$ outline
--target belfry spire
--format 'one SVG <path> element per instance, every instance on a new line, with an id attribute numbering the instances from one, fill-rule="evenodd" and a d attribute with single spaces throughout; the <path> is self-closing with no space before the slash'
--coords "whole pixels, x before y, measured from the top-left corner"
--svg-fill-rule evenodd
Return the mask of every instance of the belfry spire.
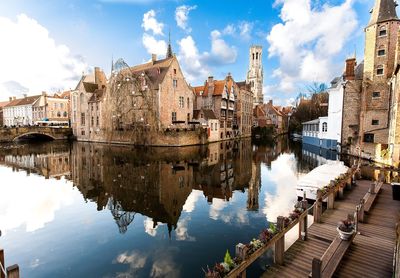
<path id="1" fill-rule="evenodd" d="M 171 45 L 170 30 L 169 32 L 169 38 L 167 51 L 166 56 L 166 58 L 172 58 L 173 56 L 173 54 Z"/>
<path id="2" fill-rule="evenodd" d="M 396 11 L 397 1 L 391 0 L 376 0 L 375 3 L 374 7 L 371 11 L 371 18 L 369 24 L 368 23 L 369 26 L 375 24 L 380 23 L 391 20 L 398 20 L 397 14 Z"/>

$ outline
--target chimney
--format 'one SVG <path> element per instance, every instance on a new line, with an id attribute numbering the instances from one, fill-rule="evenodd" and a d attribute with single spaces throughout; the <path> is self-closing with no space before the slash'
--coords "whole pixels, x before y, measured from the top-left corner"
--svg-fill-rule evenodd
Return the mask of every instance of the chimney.
<path id="1" fill-rule="evenodd" d="M 344 80 L 355 80 L 355 75 L 356 59 L 354 58 L 350 58 L 346 60 L 346 64 L 344 76 Z"/>
<path id="2" fill-rule="evenodd" d="M 213 95 L 214 93 L 214 87 L 213 76 L 209 76 L 207 81 L 208 91 L 209 96 Z"/>
<path id="3" fill-rule="evenodd" d="M 271 98 L 268 103 L 268 104 L 273 105 L 273 100 Z"/>
<path id="4" fill-rule="evenodd" d="M 47 96 L 47 93 L 45 91 L 42 91 L 42 96 L 45 96 L 43 97 Z"/>
<path id="5" fill-rule="evenodd" d="M 27 94 L 23 94 L 23 97 L 26 98 L 27 98 Z"/>
<path id="6" fill-rule="evenodd" d="M 157 54 L 152 54 L 151 57 L 152 62 L 155 63 L 153 62 L 157 61 Z"/>
<path id="7" fill-rule="evenodd" d="M 10 103 L 13 99 L 12 97 L 9 97 L 9 98 Z"/>
<path id="8" fill-rule="evenodd" d="M 16 100 L 16 97 L 14 96 L 13 95 L 12 100 Z"/>
<path id="9" fill-rule="evenodd" d="M 99 84 L 100 82 L 100 71 L 101 71 L 99 67 L 95 67 L 94 70 L 95 80 L 95 84 Z"/>

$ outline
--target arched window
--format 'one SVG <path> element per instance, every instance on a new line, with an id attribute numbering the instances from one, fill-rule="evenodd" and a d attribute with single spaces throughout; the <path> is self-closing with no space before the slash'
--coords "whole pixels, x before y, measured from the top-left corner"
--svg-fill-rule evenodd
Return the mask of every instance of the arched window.
<path id="1" fill-rule="evenodd" d="M 384 56 L 386 54 L 385 51 L 385 47 L 382 45 L 378 47 L 377 55 L 380 56 Z"/>
<path id="2" fill-rule="evenodd" d="M 61 117 L 61 113 L 59 112 L 57 112 L 57 117 Z"/>
<path id="3" fill-rule="evenodd" d="M 325 122 L 323 122 L 322 127 L 322 132 L 327 132 L 327 123 Z"/>
<path id="4" fill-rule="evenodd" d="M 69 114 L 65 111 L 64 110 L 63 117 L 67 117 L 68 115 Z"/>

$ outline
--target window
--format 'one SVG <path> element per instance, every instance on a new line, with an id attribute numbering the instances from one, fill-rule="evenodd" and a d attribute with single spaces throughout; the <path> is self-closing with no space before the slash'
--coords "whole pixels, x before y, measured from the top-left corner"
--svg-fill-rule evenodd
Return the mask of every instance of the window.
<path id="1" fill-rule="evenodd" d="M 179 108 L 184 108 L 184 98 L 185 97 L 181 96 L 179 98 Z"/>
<path id="2" fill-rule="evenodd" d="M 94 117 L 92 115 L 91 120 L 91 125 L 94 126 Z"/>
<path id="3" fill-rule="evenodd" d="M 253 61 L 254 60 L 255 56 L 253 52 L 252 57 Z M 222 137 L 221 136 L 221 138 L 222 138 Z"/>
<path id="4" fill-rule="evenodd" d="M 322 132 L 327 132 L 328 130 L 328 123 L 322 123 Z"/>
<path id="5" fill-rule="evenodd" d="M 177 81 L 175 78 L 173 81 L 173 87 L 176 88 L 177 88 Z"/>
<path id="6" fill-rule="evenodd" d="M 84 126 L 85 126 L 85 113 L 81 113 L 81 125 Z"/>
<path id="7" fill-rule="evenodd" d="M 378 56 L 384 56 L 385 54 L 385 50 L 383 49 L 379 49 L 378 52 Z"/>
<path id="8" fill-rule="evenodd" d="M 370 143 L 374 143 L 374 134 L 369 133 L 365 133 L 364 136 L 364 142 Z"/>
<path id="9" fill-rule="evenodd" d="M 214 125 L 215 124 L 211 123 L 211 131 L 215 130 L 214 129 Z"/>
<path id="10" fill-rule="evenodd" d="M 386 29 L 381 29 L 379 32 L 379 36 L 386 36 L 387 32 L 386 33 Z"/>
<path id="11" fill-rule="evenodd" d="M 85 135 L 85 131 L 83 129 L 81 132 L 81 135 Z"/>
<path id="12" fill-rule="evenodd" d="M 377 68 L 377 73 L 375 74 L 379 75 L 383 75 L 384 72 L 382 64 L 381 66 L 380 64 Z"/>
<path id="13" fill-rule="evenodd" d="M 69 114 L 65 111 L 64 110 L 63 117 L 67 117 L 68 115 Z"/>
<path id="14" fill-rule="evenodd" d="M 93 111 L 94 105 L 95 104 L 91 103 L 91 111 Z"/>
<path id="15" fill-rule="evenodd" d="M 373 92 L 372 95 L 373 98 L 379 98 L 380 96 L 380 92 Z"/>
<path id="16" fill-rule="evenodd" d="M 177 120 L 176 113 L 177 112 L 172 112 L 172 122 L 175 122 Z"/>
<path id="17" fill-rule="evenodd" d="M 218 128 L 218 123 L 215 123 L 215 130 L 219 129 Z"/>
<path id="18" fill-rule="evenodd" d="M 62 103 L 60 103 L 60 108 L 63 109 L 64 108 L 64 104 Z"/>
<path id="19" fill-rule="evenodd" d="M 187 123 L 191 122 L 190 121 L 190 113 L 187 113 Z"/>
<path id="20" fill-rule="evenodd" d="M 96 119 L 96 126 L 99 126 L 99 116 L 97 116 Z"/>
<path id="21" fill-rule="evenodd" d="M 189 108 L 190 102 L 189 98 L 187 98 L 187 108 Z"/>
<path id="22" fill-rule="evenodd" d="M 173 70 L 174 72 L 175 75 L 177 72 L 177 70 L 176 69 Z"/>
<path id="23" fill-rule="evenodd" d="M 61 113 L 59 112 L 57 112 L 57 117 L 61 117 Z"/>
<path id="24" fill-rule="evenodd" d="M 258 58 L 258 51 L 256 54 L 256 61 Z"/>
<path id="25" fill-rule="evenodd" d="M 379 120 L 373 119 L 371 123 L 373 125 L 379 125 Z"/>

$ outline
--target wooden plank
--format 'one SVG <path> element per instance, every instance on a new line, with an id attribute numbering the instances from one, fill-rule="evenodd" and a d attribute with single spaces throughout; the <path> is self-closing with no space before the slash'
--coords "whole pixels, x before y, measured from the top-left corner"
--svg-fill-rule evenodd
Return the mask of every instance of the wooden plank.
<path id="1" fill-rule="evenodd" d="M 367 214 L 369 212 L 377 196 L 380 191 L 383 184 L 382 182 L 378 182 L 377 185 L 370 189 L 371 191 L 366 193 L 366 194 L 364 197 L 365 202 L 364 205 L 364 210 Z"/>
<path id="2" fill-rule="evenodd" d="M 2 249 L 0 249 L 0 265 L 1 263 L 0 270 L 0 278 L 5 278 L 5 273 L 3 272 L 3 268 L 5 271 L 5 265 L 4 250 Z"/>
<path id="3" fill-rule="evenodd" d="M 7 273 L 7 278 L 19 278 L 19 266 L 15 264 L 16 265 L 13 265 L 9 267 L 8 266 L 6 271 Z"/>
<path id="4" fill-rule="evenodd" d="M 339 237 L 340 243 L 338 247 L 333 255 L 330 259 L 326 266 L 323 270 L 323 277 L 332 277 L 347 250 L 351 244 L 356 234 L 354 233 L 350 240 L 346 241 L 347 240 L 341 240 Z"/>

